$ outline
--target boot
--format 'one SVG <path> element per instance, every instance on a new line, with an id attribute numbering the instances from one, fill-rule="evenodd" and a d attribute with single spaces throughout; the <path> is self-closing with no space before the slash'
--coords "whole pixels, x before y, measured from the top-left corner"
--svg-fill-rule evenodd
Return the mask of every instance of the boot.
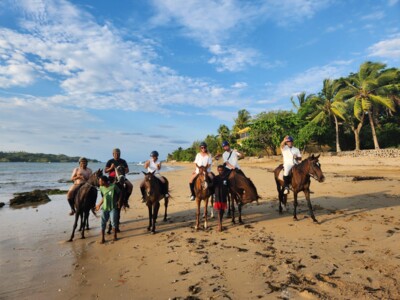
<path id="1" fill-rule="evenodd" d="M 286 194 L 284 195 L 289 194 L 290 176 L 283 176 L 284 182 L 284 194 Z"/>
<path id="2" fill-rule="evenodd" d="M 71 208 L 71 213 L 70 211 L 69 215 L 74 215 L 76 211 L 75 210 L 74 203 L 74 199 L 67 199 L 69 204 Z"/>
<path id="3" fill-rule="evenodd" d="M 140 187 L 140 188 L 142 196 L 142 203 L 143 203 L 147 202 L 145 200 L 146 196 L 145 187 L 141 186 Z"/>
<path id="4" fill-rule="evenodd" d="M 192 183 L 189 183 L 191 194 L 190 201 L 194 201 L 195 199 L 194 183 L 195 182 L 190 182 Z"/>

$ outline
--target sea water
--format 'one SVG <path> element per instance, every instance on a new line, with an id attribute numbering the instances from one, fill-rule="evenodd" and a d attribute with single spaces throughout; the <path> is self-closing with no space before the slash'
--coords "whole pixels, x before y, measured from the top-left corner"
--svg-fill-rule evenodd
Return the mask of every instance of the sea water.
<path id="1" fill-rule="evenodd" d="M 8 203 L 13 196 L 14 193 L 31 191 L 37 189 L 56 189 L 67 190 L 71 185 L 70 179 L 73 169 L 80 165 L 77 163 L 39 163 L 20 162 L 16 163 L 0 163 L 0 202 Z M 144 171 L 142 163 L 128 163 L 130 173 L 126 176 L 130 181 L 134 181 L 143 178 L 141 171 Z M 88 167 L 95 171 L 99 169 L 104 169 L 106 163 L 93 163 L 89 162 Z M 163 166 L 162 172 L 165 172 L 173 169 L 173 167 Z"/>

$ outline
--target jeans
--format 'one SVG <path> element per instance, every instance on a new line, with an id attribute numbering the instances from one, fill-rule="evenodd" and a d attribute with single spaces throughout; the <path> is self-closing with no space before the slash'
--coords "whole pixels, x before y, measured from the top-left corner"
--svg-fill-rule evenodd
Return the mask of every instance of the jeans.
<path id="1" fill-rule="evenodd" d="M 114 229 L 115 229 L 117 224 L 118 211 L 115 207 L 114 209 L 110 211 L 106 211 L 102 210 L 101 221 L 101 225 L 102 231 L 105 231 L 107 223 L 109 219 L 111 220 L 111 224 Z"/>

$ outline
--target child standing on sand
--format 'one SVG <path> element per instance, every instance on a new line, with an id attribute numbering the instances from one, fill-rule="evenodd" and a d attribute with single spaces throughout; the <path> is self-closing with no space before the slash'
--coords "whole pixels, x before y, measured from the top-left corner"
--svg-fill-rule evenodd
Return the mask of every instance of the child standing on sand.
<path id="1" fill-rule="evenodd" d="M 227 178 L 224 177 L 224 171 L 225 169 L 223 165 L 219 165 L 217 169 L 218 171 L 218 175 L 214 177 L 215 196 L 214 209 L 218 210 L 218 219 L 219 223 L 218 225 L 218 229 L 221 233 L 222 229 L 222 221 L 225 209 L 227 208 L 227 199 L 229 190 L 228 189 L 228 185 Z"/>
<path id="2" fill-rule="evenodd" d="M 101 225 L 102 235 L 101 243 L 105 243 L 105 231 L 108 220 L 111 219 L 111 224 L 113 228 L 114 234 L 114 241 L 118 240 L 117 239 L 117 232 L 116 227 L 118 215 L 117 204 L 115 199 L 118 195 L 120 191 L 117 185 L 110 182 L 108 177 L 103 175 L 99 180 L 100 190 L 102 197 L 100 203 L 96 207 L 96 211 L 102 209 L 101 221 Z"/>

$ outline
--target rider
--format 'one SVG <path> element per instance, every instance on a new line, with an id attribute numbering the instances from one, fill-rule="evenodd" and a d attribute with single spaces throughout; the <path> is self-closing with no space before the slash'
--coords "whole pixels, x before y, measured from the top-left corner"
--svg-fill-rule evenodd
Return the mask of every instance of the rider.
<path id="1" fill-rule="evenodd" d="M 159 171 L 161 168 L 161 163 L 158 159 L 159 153 L 156 151 L 152 151 L 150 154 L 150 159 L 145 162 L 144 167 L 147 171 L 153 173 L 154 171 L 154 176 L 158 178 L 160 180 L 161 184 L 162 194 L 166 195 L 165 196 L 165 197 L 169 197 L 168 190 L 166 190 L 165 182 L 165 178 L 161 175 Z M 140 189 L 142 194 L 142 202 L 145 202 L 145 189 L 144 184 L 145 182 L 144 179 L 140 185 Z"/>
<path id="2" fill-rule="evenodd" d="M 194 162 L 196 167 L 195 171 L 193 172 L 190 180 L 189 183 L 191 194 L 190 200 L 193 201 L 195 200 L 194 181 L 199 172 L 199 170 L 197 166 L 205 166 L 207 169 L 208 175 L 212 183 L 214 177 L 211 171 L 212 159 L 211 155 L 208 151 L 207 149 L 207 145 L 205 142 L 201 142 L 199 146 L 200 146 L 200 152 L 198 153 L 197 154 Z"/>
<path id="3" fill-rule="evenodd" d="M 113 150 L 113 159 L 108 160 L 106 164 L 105 171 L 105 173 L 109 173 L 109 179 L 112 184 L 115 180 L 116 172 L 116 168 L 121 165 L 123 166 L 125 170 L 125 174 L 129 174 L 129 168 L 127 163 L 125 160 L 120 158 L 121 153 L 120 149 L 116 148 L 114 149 Z M 126 186 L 127 198 L 128 199 L 131 194 L 133 189 L 133 185 L 130 181 L 126 179 L 125 182 Z"/>
<path id="4" fill-rule="evenodd" d="M 240 168 L 238 164 L 238 160 L 244 158 L 244 154 L 239 152 L 235 149 L 231 149 L 230 145 L 228 141 L 223 141 L 222 146 L 225 151 L 223 154 L 223 160 L 225 167 L 226 171 L 230 172 L 230 171 L 235 169 L 240 173 L 244 175 Z"/>
<path id="5" fill-rule="evenodd" d="M 88 161 L 85 157 L 81 157 L 79 160 L 79 167 L 74 168 L 71 177 L 72 182 L 73 180 L 73 184 L 70 188 L 67 194 L 67 199 L 71 208 L 70 216 L 71 215 L 75 214 L 74 200 L 76 193 L 81 186 L 83 184 L 87 181 L 92 173 L 91 169 L 87 167 L 88 163 Z"/>
<path id="6" fill-rule="evenodd" d="M 283 168 L 284 190 L 284 194 L 289 194 L 290 176 L 290 171 L 294 165 L 298 164 L 301 160 L 301 154 L 299 149 L 293 146 L 293 137 L 286 135 L 280 145 L 281 150 L 283 158 Z"/>

